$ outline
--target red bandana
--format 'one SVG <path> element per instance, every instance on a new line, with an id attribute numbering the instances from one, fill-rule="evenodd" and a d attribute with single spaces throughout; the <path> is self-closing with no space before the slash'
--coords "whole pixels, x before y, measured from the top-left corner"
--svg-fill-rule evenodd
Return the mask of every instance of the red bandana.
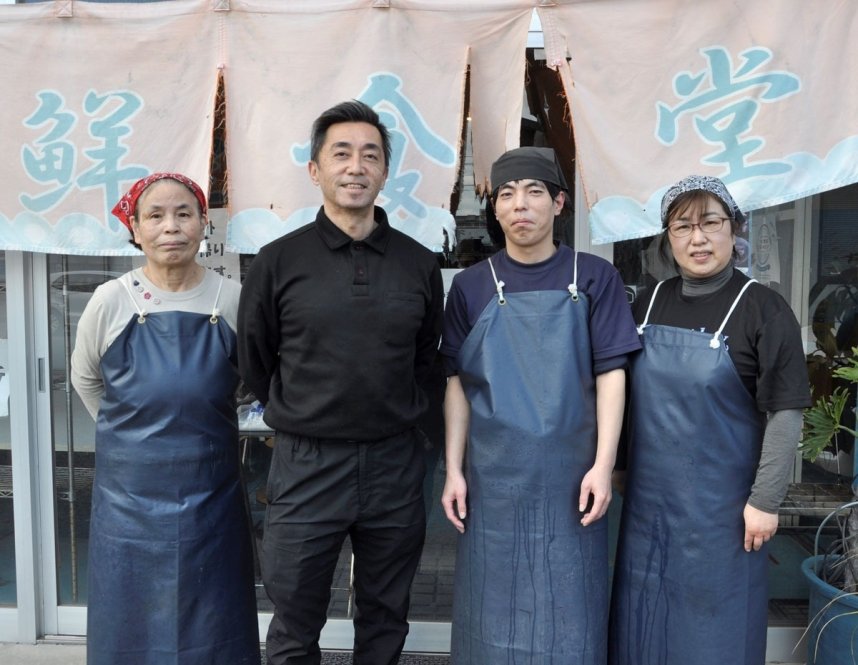
<path id="1" fill-rule="evenodd" d="M 138 200 L 147 187 L 158 180 L 171 179 L 181 183 L 190 189 L 200 204 L 202 216 L 206 215 L 207 207 L 206 198 L 202 189 L 191 179 L 181 174 L 160 172 L 152 174 L 137 181 L 119 201 L 112 210 L 112 214 L 117 217 L 131 232 L 132 228 L 131 218 L 135 215 Z"/>

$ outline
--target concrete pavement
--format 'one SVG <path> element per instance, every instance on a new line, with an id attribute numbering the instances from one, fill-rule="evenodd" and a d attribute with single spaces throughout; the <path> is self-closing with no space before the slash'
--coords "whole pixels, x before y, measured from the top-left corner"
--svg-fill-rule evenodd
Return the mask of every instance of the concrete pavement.
<path id="1" fill-rule="evenodd" d="M 75 643 L 52 643 L 22 644 L 0 643 L 0 662 L 4 665 L 85 665 L 86 660 L 85 653 L 85 645 L 79 642 Z M 767 665 L 803 665 L 803 663 L 786 663 L 780 662 L 769 662 Z"/>
<path id="2" fill-rule="evenodd" d="M 42 643 L 34 644 L 22 644 L 0 643 L 0 662 L 4 665 L 85 665 L 86 661 L 85 643 L 70 644 Z"/>

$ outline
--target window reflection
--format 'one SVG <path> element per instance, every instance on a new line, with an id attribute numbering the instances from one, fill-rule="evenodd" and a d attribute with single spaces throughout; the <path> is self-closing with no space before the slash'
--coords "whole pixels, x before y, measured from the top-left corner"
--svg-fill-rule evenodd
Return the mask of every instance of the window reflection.
<path id="1" fill-rule="evenodd" d="M 812 245 L 814 250 L 810 264 L 811 281 L 808 298 L 808 338 L 809 350 L 808 363 L 814 399 L 830 395 L 835 388 L 844 387 L 850 391 L 849 405 L 856 405 L 856 390 L 854 384 L 831 376 L 832 371 L 845 363 L 858 343 L 858 184 L 824 193 L 819 197 L 818 222 L 813 228 Z M 807 464 L 805 475 L 815 481 L 849 485 L 856 472 L 855 463 L 854 439 L 839 432 L 833 445 L 819 456 L 814 464 Z M 855 408 L 846 408 L 843 423 L 850 428 L 855 428 Z"/>

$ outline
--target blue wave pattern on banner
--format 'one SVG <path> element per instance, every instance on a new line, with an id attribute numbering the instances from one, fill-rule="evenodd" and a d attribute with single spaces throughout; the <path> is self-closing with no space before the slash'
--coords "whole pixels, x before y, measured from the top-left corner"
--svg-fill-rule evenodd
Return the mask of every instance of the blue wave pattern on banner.
<path id="1" fill-rule="evenodd" d="M 774 56 L 768 48 L 755 47 L 740 51 L 736 64 L 728 50 L 720 45 L 700 49 L 707 65 L 698 72 L 680 71 L 673 77 L 673 90 L 678 101 L 672 106 L 664 101 L 656 102 L 655 139 L 664 146 L 689 151 L 688 140 L 680 136 L 680 119 L 689 115 L 691 134 L 704 146 L 718 146 L 716 150 L 700 157 L 697 172 L 720 177 L 727 185 L 741 209 L 746 212 L 791 201 L 858 181 L 858 136 L 847 137 L 832 148 L 823 160 L 810 153 L 802 152 L 766 160 L 753 159 L 767 144 L 766 137 L 752 134 L 762 104 L 774 104 L 802 91 L 801 80 L 790 72 L 764 69 Z M 589 219 L 593 244 L 601 244 L 651 236 L 661 232 L 660 201 L 670 183 L 662 185 L 643 203 L 626 196 L 609 196 L 593 204 Z"/>
<path id="2" fill-rule="evenodd" d="M 40 215 L 25 211 L 12 219 L 0 214 L 0 245 L 9 250 L 100 256 L 138 255 L 142 253 L 129 243 L 130 235 L 124 225 L 114 229 L 107 229 L 101 221 L 90 215 L 81 213 L 74 213 L 64 216 L 54 225 Z"/>
<path id="3" fill-rule="evenodd" d="M 741 209 L 746 212 L 780 204 L 858 182 L 858 135 L 853 135 L 839 142 L 822 160 L 811 153 L 797 153 L 786 156 L 781 161 L 790 167 L 787 172 L 772 176 L 757 176 L 729 183 L 729 189 Z M 590 224 L 593 244 L 601 244 L 651 236 L 661 232 L 660 213 L 661 198 L 671 184 L 666 184 L 654 192 L 646 202 L 642 203 L 632 198 L 619 196 L 607 197 L 596 203 L 590 212 Z"/>

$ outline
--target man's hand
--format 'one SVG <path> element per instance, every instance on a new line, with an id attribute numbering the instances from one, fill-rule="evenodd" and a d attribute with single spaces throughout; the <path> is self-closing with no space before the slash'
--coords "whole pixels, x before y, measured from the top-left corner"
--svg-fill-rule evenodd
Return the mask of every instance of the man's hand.
<path id="1" fill-rule="evenodd" d="M 587 473 L 582 480 L 579 498 L 579 512 L 584 512 L 592 496 L 592 506 L 580 521 L 583 526 L 587 526 L 603 517 L 609 505 L 612 496 L 611 483 L 611 469 L 594 466 Z"/>
<path id="2" fill-rule="evenodd" d="M 768 513 L 757 509 L 746 503 L 743 514 L 745 526 L 744 543 L 745 552 L 756 551 L 760 550 L 764 543 L 769 541 L 774 535 L 777 530 L 778 524 L 778 513 Z"/>
<path id="3" fill-rule="evenodd" d="M 441 500 L 447 518 L 461 534 L 465 532 L 465 526 L 463 521 L 467 515 L 467 506 L 466 502 L 467 492 L 467 486 L 466 481 L 461 472 L 452 473 L 448 471 Z"/>

